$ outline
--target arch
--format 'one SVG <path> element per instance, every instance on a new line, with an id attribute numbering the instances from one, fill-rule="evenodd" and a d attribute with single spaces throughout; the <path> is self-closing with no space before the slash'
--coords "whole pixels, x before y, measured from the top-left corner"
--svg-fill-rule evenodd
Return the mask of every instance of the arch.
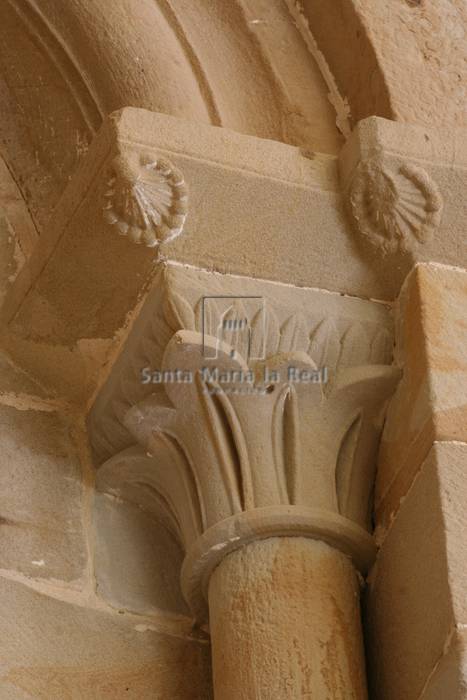
<path id="1" fill-rule="evenodd" d="M 39 232 L 43 230 L 68 181 L 106 114 L 125 106 L 140 107 L 204 123 L 208 123 L 326 153 L 337 153 L 342 142 L 333 106 L 329 103 L 326 83 L 282 0 L 182 0 L 117 0 L 111 3 L 100 0 L 41 0 L 7 0 L 0 6 L 0 93 L 2 108 L 0 124 L 1 153 L 26 201 Z"/>

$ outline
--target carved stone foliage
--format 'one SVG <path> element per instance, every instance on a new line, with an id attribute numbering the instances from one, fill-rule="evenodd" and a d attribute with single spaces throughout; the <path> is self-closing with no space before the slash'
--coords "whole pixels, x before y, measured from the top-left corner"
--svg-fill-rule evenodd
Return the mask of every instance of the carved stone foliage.
<path id="1" fill-rule="evenodd" d="M 135 243 L 153 247 L 173 239 L 182 232 L 187 213 L 188 194 L 182 173 L 165 158 L 155 159 L 151 156 L 142 154 L 138 162 L 137 156 L 118 155 L 112 162 L 111 175 L 108 181 L 108 188 L 104 195 L 106 200 L 104 215 L 105 220 L 116 227 L 120 235 L 127 236 Z"/>
<path id="2" fill-rule="evenodd" d="M 387 167 L 379 157 L 374 157 L 360 163 L 350 186 L 349 195 L 350 209 L 361 233 L 385 253 L 394 253 L 398 250 L 410 250 L 418 243 L 424 243 L 431 239 L 440 223 L 443 207 L 443 200 L 437 185 L 423 169 L 417 166 L 405 163 L 394 169 Z"/>
<path id="3" fill-rule="evenodd" d="M 143 382 L 142 368 L 161 369 L 165 349 L 174 333 L 180 330 L 189 330 L 215 337 L 218 344 L 225 343 L 249 361 L 260 358 L 265 360 L 279 353 L 305 352 L 318 367 L 325 367 L 330 379 L 338 369 L 369 364 L 389 364 L 392 357 L 392 327 L 387 311 L 382 305 L 373 305 L 369 302 L 355 302 L 336 295 L 323 294 L 309 290 L 296 290 L 291 308 L 290 290 L 282 285 L 256 282 L 251 290 L 252 296 L 245 296 L 246 283 L 238 278 L 222 278 L 209 274 L 169 267 L 160 276 L 153 292 L 148 299 L 108 382 L 101 392 L 91 414 L 90 421 L 91 438 L 96 458 L 100 462 L 132 444 L 133 440 L 124 424 L 124 417 L 129 408 L 149 395 L 164 393 L 163 383 Z M 246 319 L 251 335 L 244 333 L 235 324 L 236 319 Z M 181 285 L 181 278 L 190 282 L 188 287 Z M 355 315 L 354 306 L 360 310 Z"/>
<path id="4" fill-rule="evenodd" d="M 227 552 L 252 539 L 286 534 L 320 538 L 348 554 L 361 569 L 367 568 L 375 549 L 367 530 L 376 452 L 386 404 L 400 373 L 390 365 L 390 329 L 385 309 L 357 302 L 358 312 L 353 318 L 326 313 L 326 308 L 355 313 L 355 300 L 254 281 L 254 296 L 245 280 L 221 278 L 196 271 L 167 269 L 143 310 L 93 409 L 89 424 L 93 446 L 98 462 L 107 459 L 98 476 L 98 487 L 135 501 L 164 520 L 187 552 L 181 577 L 185 598 L 200 619 L 205 615 L 205 586 L 212 570 Z M 205 295 L 206 285 L 215 279 L 225 294 L 213 284 L 210 297 Z"/>
<path id="5" fill-rule="evenodd" d="M 267 506 L 300 505 L 333 511 L 365 525 L 372 477 L 366 470 L 373 468 L 372 454 L 381 424 L 381 406 L 393 388 L 399 372 L 388 366 L 353 367 L 340 370 L 328 384 L 316 381 L 316 365 L 304 351 L 279 352 L 264 363 L 247 364 L 240 354 L 231 352 L 231 347 L 223 342 L 214 360 L 202 356 L 202 335 L 192 331 L 178 331 L 170 341 L 164 354 L 162 370 L 167 378 L 162 393 L 152 395 L 130 408 L 123 421 L 138 441 L 152 454 L 156 454 L 161 443 L 173 451 L 175 464 L 191 477 L 190 483 L 197 489 L 195 500 L 204 530 L 237 513 Z M 205 341 L 217 347 L 217 339 L 211 337 Z M 192 533 L 187 531 L 183 539 L 191 539 Z"/>
<path id="6" fill-rule="evenodd" d="M 144 456 L 129 447 L 129 456 L 141 470 L 129 477 L 133 489 L 138 483 L 157 510 L 165 503 L 167 521 L 187 552 L 182 577 L 184 596 L 200 620 L 205 614 L 205 582 L 222 556 L 254 537 L 295 534 L 323 539 L 350 555 L 365 570 L 374 552 L 368 535 L 370 498 L 373 486 L 376 452 L 387 399 L 394 389 L 400 372 L 393 367 L 377 365 L 341 368 L 328 383 L 317 382 L 317 366 L 305 351 L 279 351 L 265 361 L 247 362 L 226 343 L 194 331 L 178 331 L 165 349 L 161 370 L 165 378 L 163 392 L 154 393 L 128 409 L 122 421 L 145 451 Z M 202 355 L 207 343 L 217 353 L 211 359 Z M 125 452 L 114 459 L 125 465 Z M 112 459 L 103 468 L 112 473 Z"/>

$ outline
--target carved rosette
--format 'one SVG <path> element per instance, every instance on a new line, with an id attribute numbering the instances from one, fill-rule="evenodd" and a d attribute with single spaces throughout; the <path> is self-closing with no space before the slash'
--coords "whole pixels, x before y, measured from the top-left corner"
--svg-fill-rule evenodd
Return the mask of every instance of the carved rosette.
<path id="1" fill-rule="evenodd" d="M 114 225 L 120 235 L 127 236 L 135 243 L 153 247 L 173 239 L 182 232 L 187 213 L 188 194 L 182 173 L 163 157 L 155 159 L 150 156 L 142 156 L 133 163 L 130 157 L 119 155 L 112 162 L 111 175 L 108 181 L 108 188 L 105 194 L 104 218 L 109 224 Z"/>
<path id="2" fill-rule="evenodd" d="M 299 535 L 324 540 L 352 557 L 357 567 L 365 571 L 374 556 L 374 544 L 367 529 L 376 450 L 383 418 L 383 408 L 399 377 L 398 369 L 387 366 L 350 367 L 337 372 L 329 383 L 296 381 L 296 376 L 316 377 L 317 366 L 305 351 L 279 353 L 262 362 L 248 363 L 226 343 L 193 331 L 178 331 L 167 344 L 162 366 L 165 376 L 175 378 L 165 383 L 165 392 L 152 394 L 129 409 L 123 421 L 144 450 L 137 454 L 132 447 L 127 453 L 145 473 L 145 482 L 159 502 L 164 501 L 174 532 L 187 552 L 182 574 L 183 592 L 198 620 L 206 616 L 206 590 L 211 572 L 226 554 L 254 539 L 287 535 Z M 125 452 L 106 463 L 104 470 L 114 470 L 115 463 L 125 459 Z M 202 356 L 207 344 L 216 353 L 212 360 Z"/>
<path id="3" fill-rule="evenodd" d="M 349 201 L 350 209 L 360 231 L 373 244 L 386 253 L 394 253 L 400 250 L 411 250 L 419 243 L 425 243 L 431 239 L 440 223 L 443 206 L 443 200 L 437 185 L 422 168 L 409 164 L 403 164 L 397 169 L 388 168 L 378 156 L 360 163 L 350 186 L 349 193 Z"/>

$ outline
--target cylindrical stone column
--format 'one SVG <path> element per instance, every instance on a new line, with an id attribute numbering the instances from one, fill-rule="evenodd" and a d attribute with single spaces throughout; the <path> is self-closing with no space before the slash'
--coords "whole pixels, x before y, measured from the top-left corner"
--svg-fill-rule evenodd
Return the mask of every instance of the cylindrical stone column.
<path id="1" fill-rule="evenodd" d="M 302 537 L 275 537 L 253 542 L 227 555 L 211 575 L 208 592 L 213 661 L 215 700 L 360 700 L 367 698 L 363 644 L 361 631 L 358 575 L 349 557 L 323 542 Z"/>

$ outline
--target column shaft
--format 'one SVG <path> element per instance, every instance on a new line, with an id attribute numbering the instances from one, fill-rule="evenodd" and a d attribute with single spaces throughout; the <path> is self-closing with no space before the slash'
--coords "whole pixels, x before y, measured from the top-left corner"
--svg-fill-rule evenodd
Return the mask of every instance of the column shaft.
<path id="1" fill-rule="evenodd" d="M 209 587 L 210 623 L 213 657 L 215 700 L 302 700 L 306 698 L 317 700 L 363 700 L 367 697 L 357 574 L 349 558 L 322 542 L 300 537 L 282 537 L 257 541 L 226 556 L 211 577 Z"/>

